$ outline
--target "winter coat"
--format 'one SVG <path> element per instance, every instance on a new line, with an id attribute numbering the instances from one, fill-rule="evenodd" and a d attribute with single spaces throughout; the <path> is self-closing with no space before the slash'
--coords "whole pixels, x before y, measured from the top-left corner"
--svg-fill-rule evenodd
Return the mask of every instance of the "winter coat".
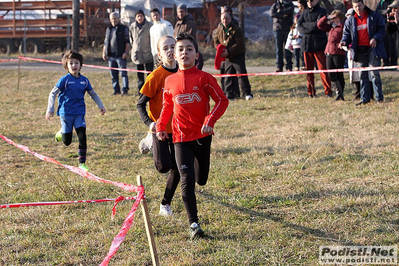
<path id="1" fill-rule="evenodd" d="M 273 31 L 283 30 L 284 31 L 289 31 L 291 26 L 293 25 L 294 4 L 293 4 L 291 0 L 284 0 L 281 2 L 278 0 L 272 5 L 271 10 L 271 16 L 273 19 Z"/>
<path id="2" fill-rule="evenodd" d="M 377 45 L 373 50 L 376 57 L 381 59 L 386 57 L 386 53 L 384 45 L 385 31 L 385 19 L 378 13 L 373 11 L 366 6 L 365 9 L 368 14 L 367 21 L 367 27 L 370 41 L 373 37 L 377 41 Z M 357 61 L 358 34 L 357 29 L 356 19 L 353 11 L 353 15 L 346 20 L 343 33 L 343 37 L 341 42 L 345 42 L 347 46 L 351 45 L 351 46 L 354 51 L 354 60 Z"/>
<path id="3" fill-rule="evenodd" d="M 287 38 L 286 42 L 285 49 L 289 50 L 293 53 L 294 49 L 298 49 L 300 48 L 300 44 L 302 40 L 303 35 L 299 32 L 295 24 L 295 27 L 292 29 L 290 31 Z M 297 36 L 295 39 L 294 36 Z"/>
<path id="4" fill-rule="evenodd" d="M 144 64 L 153 62 L 153 58 L 151 50 L 150 27 L 151 29 L 152 24 L 151 22 L 145 21 L 144 25 L 142 25 L 141 30 L 138 26 L 138 24 L 136 21 L 130 25 L 130 40 L 132 47 L 131 58 L 134 64 Z"/>
<path id="5" fill-rule="evenodd" d="M 228 54 L 227 58 L 232 58 L 238 55 L 245 53 L 245 39 L 244 34 L 241 28 L 235 24 L 231 23 L 230 24 L 228 29 L 228 33 L 225 32 L 221 23 L 216 30 L 216 33 L 214 37 L 214 44 L 216 48 L 219 44 L 226 46 L 229 56 Z"/>
<path id="6" fill-rule="evenodd" d="M 175 25 L 174 32 L 173 31 L 175 39 L 179 34 L 183 32 L 187 32 L 190 33 L 196 40 L 196 25 L 193 17 L 191 14 L 187 14 L 182 20 L 178 20 Z"/>
<path id="7" fill-rule="evenodd" d="M 320 2 L 312 8 L 305 9 L 302 14 L 298 20 L 298 29 L 303 35 L 301 46 L 301 52 L 315 52 L 324 51 L 327 44 L 327 39 L 326 32 L 320 30 L 317 26 L 317 21 L 326 15 L 326 10 L 320 6 Z"/>
<path id="8" fill-rule="evenodd" d="M 328 37 L 328 41 L 326 47 L 324 51 L 325 54 L 336 55 L 345 55 L 346 53 L 345 51 L 339 48 L 338 47 L 339 44 L 342 38 L 344 23 L 344 21 L 341 21 L 341 23 L 337 25 L 328 23 L 328 21 L 327 16 L 323 16 L 317 23 L 318 28 L 319 28 L 324 31 L 329 32 Z"/>

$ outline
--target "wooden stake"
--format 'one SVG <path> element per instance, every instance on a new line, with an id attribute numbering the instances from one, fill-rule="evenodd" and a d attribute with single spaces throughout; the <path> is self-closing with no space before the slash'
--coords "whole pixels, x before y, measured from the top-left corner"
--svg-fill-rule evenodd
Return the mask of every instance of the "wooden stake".
<path id="1" fill-rule="evenodd" d="M 152 260 L 154 266 L 160 266 L 158 257 L 154 238 L 150 219 L 146 200 L 144 197 L 142 201 L 141 200 L 141 205 L 143 213 L 144 222 L 150 249 Z M 137 182 L 139 186 L 143 186 L 142 182 L 142 178 L 139 174 L 137 177 Z"/>

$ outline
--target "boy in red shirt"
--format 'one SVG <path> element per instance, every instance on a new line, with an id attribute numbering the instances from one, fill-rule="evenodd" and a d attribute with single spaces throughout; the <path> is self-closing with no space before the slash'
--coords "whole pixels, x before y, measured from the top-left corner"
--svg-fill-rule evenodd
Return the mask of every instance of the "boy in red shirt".
<path id="1" fill-rule="evenodd" d="M 208 178 L 210 163 L 210 150 L 214 124 L 223 114 L 227 108 L 228 104 L 228 100 L 219 86 L 215 78 L 211 75 L 196 68 L 195 61 L 198 57 L 198 46 L 194 38 L 189 33 L 181 33 L 176 38 L 175 53 L 175 57 L 179 65 L 178 72 L 167 77 L 165 81 L 163 100 L 163 108 L 156 126 L 158 139 L 163 140 L 169 137 L 166 131 L 166 126 L 173 113 L 172 124 L 173 140 L 175 147 L 175 155 L 178 168 L 181 178 L 181 186 L 183 202 L 187 213 L 190 225 L 190 234 L 191 238 L 202 237 L 204 233 L 198 222 L 197 208 L 195 192 L 195 183 L 202 186 L 206 184 Z M 209 100 L 210 96 L 215 103 L 214 107 L 211 111 Z"/>

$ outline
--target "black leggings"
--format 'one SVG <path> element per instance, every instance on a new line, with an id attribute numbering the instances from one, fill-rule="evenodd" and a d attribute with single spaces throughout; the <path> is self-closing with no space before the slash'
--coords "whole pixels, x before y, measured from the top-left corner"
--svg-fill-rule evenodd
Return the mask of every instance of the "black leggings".
<path id="1" fill-rule="evenodd" d="M 86 159 L 87 142 L 86 133 L 86 128 L 84 127 L 80 127 L 75 129 L 78 137 L 79 145 L 78 150 L 79 158 L 79 162 L 81 163 L 85 163 Z M 65 145 L 68 146 L 71 144 L 72 140 L 72 132 L 68 133 L 63 133 L 62 136 L 62 140 Z"/>
<path id="2" fill-rule="evenodd" d="M 212 137 L 211 135 L 194 141 L 175 143 L 175 152 L 176 160 L 181 179 L 182 198 L 190 224 L 194 222 L 198 223 L 198 220 L 195 191 L 195 183 L 202 186 L 206 184 L 208 179 L 210 164 L 210 152 Z"/>
<path id="3" fill-rule="evenodd" d="M 340 69 L 344 68 L 346 57 L 345 55 L 328 55 L 326 58 L 326 63 L 327 69 Z M 345 87 L 345 81 L 343 72 L 330 72 L 329 75 L 331 82 L 334 82 L 336 86 L 338 91 L 342 93 Z"/>
<path id="4" fill-rule="evenodd" d="M 152 134 L 153 140 L 153 153 L 154 165 L 158 172 L 163 173 L 169 172 L 167 179 L 165 191 L 164 196 L 161 203 L 163 205 L 170 204 L 178 185 L 180 180 L 180 176 L 177 167 L 175 157 L 175 150 L 174 145 L 172 139 L 172 134 L 168 134 L 170 138 L 164 141 L 158 140 L 155 134 Z"/>

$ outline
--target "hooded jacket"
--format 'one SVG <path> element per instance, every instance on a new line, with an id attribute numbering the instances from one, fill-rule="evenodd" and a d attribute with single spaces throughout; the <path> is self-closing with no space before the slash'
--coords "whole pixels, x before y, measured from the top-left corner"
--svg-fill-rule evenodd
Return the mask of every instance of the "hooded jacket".
<path id="1" fill-rule="evenodd" d="M 187 14 L 182 20 L 178 20 L 175 25 L 174 32 L 173 31 L 175 39 L 179 34 L 183 32 L 187 32 L 190 33 L 196 40 L 196 25 L 193 17 L 191 14 Z"/>
<path id="2" fill-rule="evenodd" d="M 386 53 L 384 45 L 385 29 L 385 19 L 378 13 L 373 11 L 366 6 L 365 5 L 365 10 L 368 14 L 367 21 L 367 28 L 370 41 L 373 37 L 377 41 L 377 45 L 373 50 L 376 57 L 381 59 L 386 57 Z M 348 47 L 351 44 L 354 51 L 354 59 L 356 62 L 357 58 L 358 36 L 356 20 L 355 15 L 354 17 L 355 12 L 353 10 L 353 14 L 346 20 L 344 28 L 343 35 L 341 42 L 345 42 Z"/>

